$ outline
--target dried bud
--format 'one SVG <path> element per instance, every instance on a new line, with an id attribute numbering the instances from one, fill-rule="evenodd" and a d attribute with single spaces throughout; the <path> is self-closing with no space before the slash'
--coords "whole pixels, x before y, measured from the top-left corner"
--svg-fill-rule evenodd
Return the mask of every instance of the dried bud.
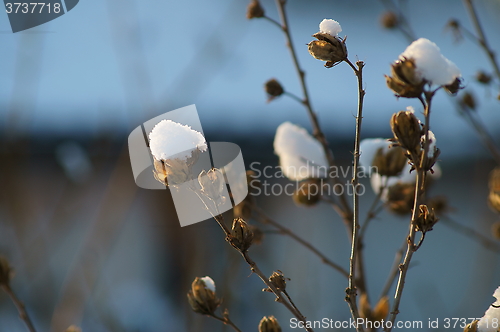
<path id="1" fill-rule="evenodd" d="M 399 145 L 411 153 L 415 153 L 419 152 L 422 133 L 422 127 L 418 119 L 413 112 L 409 111 L 401 111 L 394 114 L 391 119 L 390 124 L 394 137 Z"/>
<path id="2" fill-rule="evenodd" d="M 389 210 L 397 214 L 401 215 L 405 215 L 411 212 L 413 205 L 415 193 L 415 184 L 398 182 L 388 188 L 387 201 L 388 206 Z"/>
<path id="3" fill-rule="evenodd" d="M 340 39 L 339 37 L 330 35 L 330 34 L 319 32 L 311 36 L 318 39 L 311 41 L 308 45 L 308 49 L 310 54 L 315 58 L 319 60 L 326 61 L 325 67 L 330 68 L 343 61 L 347 58 L 347 49 L 345 43 L 345 39 Z"/>
<path id="4" fill-rule="evenodd" d="M 277 272 L 275 271 L 269 278 L 269 282 L 270 282 L 280 291 L 284 291 L 286 287 L 286 281 L 284 276 L 282 272 L 278 270 Z"/>
<path id="5" fill-rule="evenodd" d="M 489 181 L 489 187 L 490 193 L 489 191 L 488 201 L 491 208 L 495 211 L 500 213 L 500 167 L 497 167 L 491 171 Z"/>
<path id="6" fill-rule="evenodd" d="M 301 183 L 298 189 L 294 192 L 293 197 L 294 202 L 298 205 L 309 206 L 314 206 L 320 201 L 321 197 L 321 180 L 317 179 L 310 179 L 302 182 Z"/>
<path id="7" fill-rule="evenodd" d="M 187 295 L 189 303 L 193 311 L 205 315 L 213 315 L 215 311 L 222 301 L 215 296 L 215 285 L 213 281 L 210 277 L 206 277 L 200 278 L 197 277 L 193 282 L 190 290 Z"/>
<path id="8" fill-rule="evenodd" d="M 0 256 L 0 285 L 8 285 L 10 282 L 12 275 L 12 270 L 7 259 L 4 256 Z"/>
<path id="9" fill-rule="evenodd" d="M 404 149 L 398 146 L 394 146 L 385 153 L 383 148 L 380 148 L 376 153 L 373 161 L 372 166 L 376 167 L 378 173 L 383 176 L 395 176 L 399 175 L 405 166 L 407 162 L 407 160 Z"/>
<path id="10" fill-rule="evenodd" d="M 460 23 L 457 19 L 450 19 L 446 25 L 445 28 L 445 30 L 451 30 L 452 33 L 455 39 L 455 42 L 458 42 L 462 40 L 463 39 L 463 35 L 461 30 Z"/>
<path id="11" fill-rule="evenodd" d="M 469 92 L 465 92 L 459 102 L 463 109 L 467 109 L 474 110 L 476 109 L 476 100 L 474 96 L 474 95 Z"/>
<path id="12" fill-rule="evenodd" d="M 437 223 L 439 219 L 436 216 L 434 210 L 429 211 L 427 206 L 425 205 L 420 205 L 419 210 L 419 214 L 416 220 L 415 221 L 416 230 L 425 233 L 432 230 L 433 226 Z"/>
<path id="13" fill-rule="evenodd" d="M 265 13 L 263 8 L 258 0 L 252 0 L 248 6 L 246 15 L 247 19 L 260 18 L 265 16 Z"/>
<path id="14" fill-rule="evenodd" d="M 492 234 L 495 239 L 500 240 L 500 221 L 496 221 L 498 222 L 493 223 L 491 229 Z"/>
<path id="15" fill-rule="evenodd" d="M 241 218 L 237 218 L 233 220 L 232 228 L 230 234 L 229 241 L 232 246 L 239 250 L 243 252 L 247 251 L 251 245 L 253 240 L 253 233 L 248 224 Z"/>
<path id="16" fill-rule="evenodd" d="M 387 29 L 391 29 L 396 28 L 399 24 L 400 23 L 397 14 L 392 11 L 387 11 L 382 14 L 382 15 L 380 19 L 380 22 L 383 27 Z"/>
<path id="17" fill-rule="evenodd" d="M 469 324 L 465 327 L 463 332 L 477 332 L 478 330 L 478 324 L 479 320 L 474 320 L 473 322 Z"/>
<path id="18" fill-rule="evenodd" d="M 259 325 L 259 332 L 280 332 L 282 331 L 280 326 L 276 318 L 273 316 L 268 317 L 264 316 L 260 322 Z"/>
<path id="19" fill-rule="evenodd" d="M 373 320 L 376 321 L 381 321 L 385 319 L 389 313 L 390 306 L 389 304 L 389 300 L 388 296 L 383 296 L 379 301 L 373 310 Z"/>
<path id="20" fill-rule="evenodd" d="M 404 59 L 395 61 L 395 63 L 391 65 L 391 76 L 385 76 L 387 85 L 398 97 L 413 98 L 417 98 L 421 96 L 423 92 L 423 88 L 426 82 L 420 76 L 417 72 L 415 62 L 413 59 L 404 58 Z"/>
<path id="21" fill-rule="evenodd" d="M 265 84 L 265 90 L 268 96 L 268 102 L 272 101 L 275 98 L 283 94 L 284 90 L 281 84 L 275 79 L 269 79 Z"/>
<path id="22" fill-rule="evenodd" d="M 81 328 L 79 328 L 79 327 L 75 325 L 72 325 L 66 329 L 65 332 L 82 332 Z"/>
<path id="23" fill-rule="evenodd" d="M 476 73 L 476 77 L 475 77 L 478 82 L 486 85 L 490 84 L 491 80 L 492 80 L 492 76 L 488 74 L 483 71 L 480 71 Z"/>
<path id="24" fill-rule="evenodd" d="M 457 94 L 459 90 L 464 88 L 462 84 L 462 79 L 459 77 L 457 77 L 451 84 L 443 86 L 445 90 L 446 91 L 450 94 L 452 95 L 456 95 Z"/>

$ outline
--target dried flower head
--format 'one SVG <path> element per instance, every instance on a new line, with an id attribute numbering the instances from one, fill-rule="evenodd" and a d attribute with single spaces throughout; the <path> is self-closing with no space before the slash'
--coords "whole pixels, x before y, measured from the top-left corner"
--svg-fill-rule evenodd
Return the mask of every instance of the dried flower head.
<path id="1" fill-rule="evenodd" d="M 398 146 L 394 146 L 391 148 L 386 149 L 380 147 L 375 154 L 372 164 L 373 167 L 376 167 L 378 174 L 385 176 L 396 176 L 400 174 L 404 168 L 407 163 L 407 158 L 405 154 L 405 150 Z"/>
<path id="2" fill-rule="evenodd" d="M 215 284 L 209 276 L 201 278 L 196 277 L 191 286 L 191 290 L 189 291 L 187 295 L 189 303 L 193 311 L 205 315 L 213 315 L 218 306 L 221 304 L 221 300 L 216 297 L 215 290 Z"/>
<path id="3" fill-rule="evenodd" d="M 380 18 L 380 22 L 383 27 L 387 29 L 392 29 L 396 28 L 399 24 L 400 23 L 398 15 L 395 12 L 391 11 L 385 11 Z"/>
<path id="4" fill-rule="evenodd" d="M 412 111 L 408 110 L 409 111 L 400 111 L 392 115 L 390 122 L 391 129 L 394 135 L 395 140 L 399 146 L 407 150 L 412 154 L 418 153 L 420 149 L 421 138 L 423 133 L 421 123 Z"/>
<path id="5" fill-rule="evenodd" d="M 477 71 L 475 78 L 477 82 L 487 85 L 491 83 L 492 79 L 492 76 L 487 73 L 483 71 L 479 71 L 478 73 Z"/>
<path id="6" fill-rule="evenodd" d="M 444 86 L 448 92 L 455 94 L 461 87 L 460 71 L 457 66 L 442 55 L 437 45 L 425 38 L 420 38 L 409 45 L 396 62 L 392 64 L 391 71 L 391 76 L 386 76 L 386 81 L 389 88 L 395 92 L 397 96 L 411 98 L 416 98 L 420 97 L 426 84 L 433 85 Z"/>
<path id="7" fill-rule="evenodd" d="M 389 210 L 397 214 L 401 215 L 405 215 L 411 212 L 413 205 L 415 194 L 415 183 L 407 183 L 400 182 L 388 187 L 387 199 L 387 203 Z"/>
<path id="8" fill-rule="evenodd" d="M 341 39 L 338 35 L 342 30 L 339 23 L 337 21 L 330 19 L 325 19 L 319 24 L 320 31 L 312 36 L 317 39 L 310 42 L 308 46 L 309 53 L 315 58 L 326 62 L 324 67 L 330 68 L 347 59 L 347 49 L 345 43 L 345 38 Z"/>
<path id="9" fill-rule="evenodd" d="M 246 15 L 247 19 L 260 18 L 264 17 L 265 16 L 265 12 L 263 8 L 258 0 L 253 0 L 248 4 Z"/>
<path id="10" fill-rule="evenodd" d="M 269 282 L 270 282 L 275 286 L 277 290 L 282 291 L 284 291 L 286 287 L 286 281 L 284 276 L 282 272 L 278 270 L 279 271 L 274 271 L 272 275 L 269 278 Z"/>
<path id="11" fill-rule="evenodd" d="M 281 96 L 284 92 L 284 90 L 281 84 L 275 79 L 269 79 L 265 84 L 265 90 L 268 96 L 268 100 L 267 101 L 269 102 L 276 98 L 276 97 Z"/>
<path id="12" fill-rule="evenodd" d="M 417 218 L 415 221 L 416 230 L 425 233 L 432 230 L 434 225 L 438 222 L 439 218 L 436 217 L 434 210 L 429 210 L 427 206 L 425 205 L 420 205 L 419 209 L 419 213 Z"/>
<path id="13" fill-rule="evenodd" d="M 321 197 L 321 191 L 322 193 L 321 187 L 322 183 L 320 179 L 309 179 L 302 182 L 294 193 L 293 196 L 293 200 L 297 205 L 310 206 L 314 206 L 320 201 Z"/>
<path id="14" fill-rule="evenodd" d="M 252 244 L 254 235 L 252 230 L 248 224 L 244 220 L 240 218 L 234 218 L 232 226 L 228 240 L 232 246 L 239 250 L 239 251 L 243 252 L 247 251 Z"/>
<path id="15" fill-rule="evenodd" d="M 258 327 L 259 331 L 260 332 L 281 332 L 282 330 L 279 324 L 277 319 L 273 316 L 269 316 L 269 317 L 264 316 L 261 320 Z"/>
<path id="16" fill-rule="evenodd" d="M 459 101 L 460 106 L 465 110 L 475 110 L 476 108 L 476 99 L 472 93 L 468 91 L 464 92 L 466 93 L 463 93 Z"/>
<path id="17" fill-rule="evenodd" d="M 156 179 L 163 184 L 173 186 L 181 184 L 193 178 L 191 171 L 192 166 L 198 159 L 200 152 L 206 151 L 207 147 L 204 136 L 199 132 L 186 125 L 170 120 L 163 120 L 156 124 L 149 134 L 149 146 L 154 159 L 154 168 L 153 172 Z"/>
<path id="18" fill-rule="evenodd" d="M 391 76 L 385 75 L 387 86 L 399 97 L 412 98 L 416 98 L 422 95 L 425 83 L 416 70 L 415 60 L 404 58 L 396 61 L 391 66 Z"/>

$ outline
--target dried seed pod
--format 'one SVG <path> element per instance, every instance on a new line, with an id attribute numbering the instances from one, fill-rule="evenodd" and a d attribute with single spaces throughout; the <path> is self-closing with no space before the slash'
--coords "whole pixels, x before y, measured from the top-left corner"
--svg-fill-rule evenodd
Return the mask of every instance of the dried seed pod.
<path id="1" fill-rule="evenodd" d="M 216 297 L 215 290 L 215 285 L 213 281 L 210 277 L 199 278 L 197 277 L 193 282 L 190 290 L 187 295 L 189 303 L 193 311 L 205 315 L 213 315 L 218 306 L 221 304 L 221 300 Z"/>
<path id="2" fill-rule="evenodd" d="M 385 153 L 383 148 L 380 148 L 376 153 L 371 166 L 376 167 L 378 173 L 383 176 L 395 176 L 399 175 L 407 163 L 407 158 L 405 154 L 405 150 L 398 146 L 394 146 Z"/>
<path id="3" fill-rule="evenodd" d="M 477 332 L 478 330 L 478 324 L 479 320 L 474 320 L 473 322 L 469 324 L 465 327 L 463 332 Z"/>
<path id="4" fill-rule="evenodd" d="M 265 84 L 265 90 L 268 96 L 268 102 L 279 96 L 281 96 L 284 92 L 284 90 L 281 84 L 275 79 L 269 79 Z"/>
<path id="5" fill-rule="evenodd" d="M 383 27 L 387 29 L 392 29 L 396 28 L 399 24 L 400 23 L 398 15 L 392 11 L 385 11 L 380 18 L 380 22 L 382 26 Z"/>
<path id="6" fill-rule="evenodd" d="M 278 270 L 278 271 L 273 272 L 273 273 L 269 278 L 269 282 L 270 282 L 280 291 L 284 291 L 286 287 L 286 281 L 284 276 L 282 272 Z"/>
<path id="7" fill-rule="evenodd" d="M 258 0 L 253 0 L 248 4 L 246 15 L 247 19 L 260 18 L 264 17 L 265 16 L 265 12 L 263 8 Z"/>
<path id="8" fill-rule="evenodd" d="M 477 72 L 475 77 L 477 82 L 487 85 L 490 84 L 491 80 L 492 80 L 492 76 L 483 71 L 478 71 L 480 72 Z"/>
<path id="9" fill-rule="evenodd" d="M 462 96 L 459 102 L 462 107 L 463 108 L 473 110 L 477 109 L 476 108 L 476 100 L 473 94 L 469 92 L 465 92 Z"/>
<path id="10" fill-rule="evenodd" d="M 359 298 L 359 307 L 360 315 L 361 317 L 371 321 L 372 319 L 372 313 L 371 306 L 368 300 L 366 293 L 362 293 Z"/>
<path id="11" fill-rule="evenodd" d="M 319 60 L 326 61 L 325 67 L 330 68 L 343 61 L 347 59 L 347 49 L 345 43 L 345 39 L 341 39 L 338 37 L 330 35 L 326 33 L 318 32 L 312 36 L 318 39 L 311 41 L 308 45 L 308 50 L 311 55 L 315 58 Z"/>
<path id="12" fill-rule="evenodd" d="M 79 327 L 75 325 L 72 325 L 66 329 L 65 332 L 82 332 L 81 328 L 79 328 Z"/>
<path id="13" fill-rule="evenodd" d="M 253 232 L 249 226 L 242 218 L 237 218 L 233 220 L 232 228 L 230 232 L 229 241 L 232 246 L 239 250 L 243 252 L 247 251 L 251 245 L 253 240 Z"/>
<path id="14" fill-rule="evenodd" d="M 273 316 L 269 316 L 269 317 L 264 316 L 260 322 L 259 325 L 259 332 L 281 332 L 282 330 L 279 324 L 277 319 Z"/>
<path id="15" fill-rule="evenodd" d="M 439 218 L 436 217 L 434 210 L 429 210 L 427 206 L 423 204 L 419 206 L 419 214 L 416 220 L 415 221 L 416 230 L 425 233 L 432 230 L 434 225 L 438 222 Z"/>
<path id="16" fill-rule="evenodd" d="M 409 111 L 400 111 L 392 115 L 390 122 L 390 124 L 394 137 L 399 145 L 411 153 L 416 154 L 420 150 L 420 146 L 422 134 L 422 127 L 420 122 L 413 112 Z"/>
<path id="17" fill-rule="evenodd" d="M 444 85 L 443 87 L 448 93 L 452 95 L 456 95 L 457 94 L 459 90 L 463 89 L 462 80 L 461 78 L 457 77 L 452 83 L 448 85 Z"/>
<path id="18" fill-rule="evenodd" d="M 488 201 L 491 208 L 495 211 L 500 213 L 500 167 L 497 167 L 491 171 L 489 179 L 489 188 L 490 192 L 488 197 Z"/>
<path id="19" fill-rule="evenodd" d="M 389 210 L 397 214 L 401 215 L 405 215 L 411 212 L 413 205 L 415 194 L 415 183 L 396 183 L 388 188 L 387 201 L 388 206 Z"/>
<path id="20" fill-rule="evenodd" d="M 422 96 L 424 86 L 426 81 L 421 78 L 419 73 L 416 70 L 416 65 L 413 59 L 402 58 L 404 59 L 395 61 L 391 66 L 391 76 L 385 76 L 387 85 L 398 97 L 415 98 Z"/>

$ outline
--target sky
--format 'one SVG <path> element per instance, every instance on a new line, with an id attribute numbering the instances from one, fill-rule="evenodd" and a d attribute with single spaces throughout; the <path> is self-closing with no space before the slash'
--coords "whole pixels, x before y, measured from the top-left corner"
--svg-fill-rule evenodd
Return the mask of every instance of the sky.
<path id="1" fill-rule="evenodd" d="M 187 1 L 82 0 L 72 11 L 46 24 L 15 34 L 11 33 L 7 15 L 0 15 L 0 73 L 0 122 L 17 133 L 41 132 L 45 134 L 70 135 L 75 132 L 98 133 L 108 130 L 129 131 L 152 117 L 186 105 L 196 104 L 204 130 L 249 135 L 272 135 L 278 126 L 286 120 L 311 129 L 305 109 L 294 100 L 284 97 L 267 104 L 262 84 L 270 78 L 277 78 L 288 91 L 300 95 L 300 86 L 282 33 L 268 21 L 262 19 L 246 20 L 245 15 L 247 2 L 239 0 Z M 323 18 L 332 18 L 340 22 L 343 30 L 339 36 L 347 36 L 349 59 L 365 61 L 364 84 L 366 91 L 363 131 L 365 137 L 390 134 L 388 124 L 391 114 L 410 105 L 421 113 L 421 105 L 414 100 L 397 99 L 385 85 L 384 75 L 389 73 L 390 65 L 409 44 L 398 32 L 383 30 L 378 20 L 385 9 L 380 1 L 289 1 L 288 13 L 292 34 L 299 60 L 305 71 L 313 105 L 328 136 L 354 136 L 354 116 L 357 105 L 356 78 L 345 63 L 329 69 L 308 54 L 306 46 Z M 471 28 L 465 9 L 460 1 L 423 1 L 408 3 L 406 11 L 417 36 L 428 38 L 439 46 L 443 54 L 461 69 L 466 87 L 473 90 L 479 101 L 480 115 L 493 135 L 500 139 L 497 129 L 500 125 L 499 104 L 495 99 L 498 90 L 481 88 L 473 81 L 476 70 L 490 68 L 485 55 L 470 41 L 454 42 L 453 35 L 443 29 L 449 18 L 458 18 L 466 27 Z M 441 144 L 453 155 L 463 153 L 463 147 L 471 154 L 478 153 L 476 135 L 456 113 L 448 95 L 441 91 L 435 99 L 431 126 Z M 499 24 L 500 2 L 491 0 L 476 1 L 484 27 L 492 47 L 500 48 Z M 274 1 L 261 1 L 268 16 L 278 19 Z"/>

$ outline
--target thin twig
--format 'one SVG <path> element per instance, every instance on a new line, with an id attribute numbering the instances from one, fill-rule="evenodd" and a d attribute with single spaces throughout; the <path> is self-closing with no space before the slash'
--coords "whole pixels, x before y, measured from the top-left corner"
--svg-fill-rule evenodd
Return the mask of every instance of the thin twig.
<path id="1" fill-rule="evenodd" d="M 270 282 L 268 278 L 264 275 L 258 267 L 256 263 L 250 258 L 247 251 L 239 251 L 247 263 L 250 267 L 251 271 L 259 276 L 260 278 L 266 285 L 276 297 L 276 301 L 283 304 L 298 320 L 304 323 L 304 329 L 309 332 L 314 332 L 311 328 L 306 326 L 306 320 L 302 313 L 298 310 L 296 306 L 292 305 L 282 296 L 282 292 L 275 287 L 273 283 Z"/>
<path id="2" fill-rule="evenodd" d="M 13 291 L 9 284 L 2 284 L 1 287 L 7 294 L 16 307 L 18 311 L 21 320 L 23 321 L 30 332 L 36 332 L 36 330 L 26 310 L 24 305 L 17 297 Z"/>
<path id="3" fill-rule="evenodd" d="M 271 225 L 277 229 L 278 229 L 280 233 L 288 236 L 293 239 L 316 255 L 320 258 L 323 263 L 333 268 L 343 275 L 344 277 L 348 278 L 349 274 L 344 268 L 337 264 L 332 261 L 328 258 L 315 247 L 310 243 L 303 239 L 292 231 L 269 217 L 258 207 L 254 205 L 252 209 L 258 216 L 258 220 L 263 223 Z"/>
<path id="4" fill-rule="evenodd" d="M 463 0 L 466 7 L 478 37 L 479 44 L 485 52 L 493 68 L 498 79 L 500 80 L 500 68 L 497 61 L 495 56 L 495 52 L 490 47 L 485 35 L 482 27 L 479 20 L 477 13 L 472 0 Z"/>
<path id="5" fill-rule="evenodd" d="M 427 172 L 425 168 L 429 147 L 430 111 L 432 98 L 436 91 L 424 92 L 425 100 L 420 97 L 419 99 L 424 107 L 425 124 L 424 125 L 424 148 L 420 157 L 412 156 L 412 160 L 419 160 L 420 162 L 415 162 L 414 165 L 416 169 L 416 177 L 415 196 L 414 203 L 407 241 L 407 247 L 403 263 L 399 267 L 399 276 L 391 312 L 389 320 L 391 324 L 387 324 L 384 330 L 386 332 L 390 332 L 391 331 L 397 316 L 399 312 L 399 308 L 407 274 L 413 254 L 418 249 L 415 243 L 416 231 L 416 226 L 415 224 L 418 216 L 421 199 L 424 190 L 425 178 Z"/>
<path id="6" fill-rule="evenodd" d="M 242 332 L 229 318 L 226 314 L 224 317 L 220 317 L 214 314 L 210 316 L 222 322 L 227 325 L 231 326 L 234 330 L 238 332 Z"/>
<path id="7" fill-rule="evenodd" d="M 259 277 L 264 283 L 268 288 L 276 297 L 276 301 L 282 304 L 300 321 L 304 323 L 304 329 L 309 332 L 313 332 L 312 328 L 305 327 L 306 321 L 305 317 L 302 314 L 295 306 L 290 304 L 287 299 L 283 297 L 282 292 L 275 287 L 273 283 L 269 281 L 268 277 L 263 274 L 255 262 L 252 260 L 247 251 L 237 249 L 240 253 L 246 262 L 250 267 L 251 271 L 259 276 Z M 214 216 L 214 218 L 224 231 L 226 236 L 226 241 L 229 241 L 231 235 L 229 231 L 225 225 L 223 215 L 219 214 L 221 215 Z"/>
<path id="8" fill-rule="evenodd" d="M 404 251 L 405 253 L 405 248 L 407 247 L 407 243 L 406 239 L 403 243 L 401 248 L 396 252 L 393 265 L 389 273 L 389 275 L 383 288 L 380 297 L 381 298 L 388 295 L 389 292 L 392 285 L 398 274 L 399 268 Z"/>
<path id="9" fill-rule="evenodd" d="M 458 222 L 445 215 L 445 216 L 441 218 L 441 222 L 449 227 L 455 231 L 459 232 L 473 239 L 478 241 L 483 247 L 489 250 L 496 252 L 500 252 L 500 244 L 492 240 L 486 236 L 478 232 L 474 229 Z"/>
<path id="10" fill-rule="evenodd" d="M 313 135 L 321 144 L 329 165 L 332 169 L 336 164 L 331 150 L 330 150 L 328 142 L 320 127 L 319 122 L 310 102 L 308 89 L 305 80 L 305 72 L 300 66 L 293 43 L 289 27 L 285 8 L 286 0 L 276 0 L 277 7 L 279 12 L 281 22 L 280 26 L 285 35 L 288 48 L 290 52 L 294 66 L 298 75 L 303 95 L 303 99 L 301 102 L 305 107 L 309 116 L 313 129 Z M 348 203 L 344 193 L 339 196 L 342 213 L 342 216 L 348 228 L 353 227 L 347 223 L 352 219 L 352 211 Z M 335 177 L 331 180 L 336 184 L 341 183 L 338 178 Z"/>
<path id="11" fill-rule="evenodd" d="M 358 189 L 359 183 L 358 170 L 360 151 L 361 129 L 363 114 L 363 103 L 365 92 L 363 88 L 362 72 L 365 63 L 361 61 L 357 61 L 355 67 L 350 60 L 346 58 L 346 61 L 353 70 L 358 80 L 358 107 L 356 119 L 356 127 L 354 153 L 354 161 L 352 181 L 353 191 L 353 210 L 352 233 L 349 276 L 349 285 L 346 291 L 346 300 L 349 305 L 353 319 L 357 320 L 360 316 L 357 306 L 356 297 L 357 293 L 356 284 L 356 277 L 358 250 L 359 210 L 359 196 Z M 355 329 L 359 332 L 364 331 L 363 326 L 359 323 Z"/>

